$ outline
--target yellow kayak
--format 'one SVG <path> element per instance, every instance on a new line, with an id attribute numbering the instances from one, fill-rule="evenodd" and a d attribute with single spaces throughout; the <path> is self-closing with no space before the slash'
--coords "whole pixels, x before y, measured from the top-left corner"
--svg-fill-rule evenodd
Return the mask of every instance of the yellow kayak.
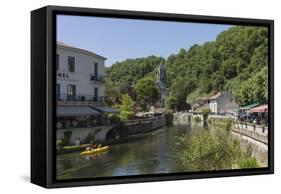
<path id="1" fill-rule="evenodd" d="M 109 148 L 109 146 L 104 146 L 104 147 L 93 149 L 88 151 L 84 151 L 79 154 L 81 155 L 87 155 L 100 153 L 108 150 Z"/>

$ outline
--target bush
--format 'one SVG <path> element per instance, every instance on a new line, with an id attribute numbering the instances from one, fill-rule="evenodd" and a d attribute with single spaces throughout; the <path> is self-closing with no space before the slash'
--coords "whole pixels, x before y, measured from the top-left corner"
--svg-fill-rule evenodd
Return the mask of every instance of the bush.
<path id="1" fill-rule="evenodd" d="M 252 155 L 253 149 L 252 145 L 248 145 L 243 153 L 243 154 L 245 158 L 253 156 Z"/>
<path id="2" fill-rule="evenodd" d="M 256 168 L 258 167 L 258 163 L 256 159 L 257 158 L 251 157 L 244 157 L 246 158 L 242 158 L 239 162 L 239 167 L 242 168 Z"/>
<path id="3" fill-rule="evenodd" d="M 115 114 L 111 114 L 113 115 L 109 115 L 109 120 L 111 124 L 120 124 L 121 122 L 121 120 L 119 116 Z"/>
<path id="4" fill-rule="evenodd" d="M 62 139 L 61 140 L 60 144 L 63 148 L 63 146 L 66 146 L 70 144 L 70 143 L 69 139 L 64 138 Z"/>
<path id="5" fill-rule="evenodd" d="M 63 141 L 61 140 L 57 140 L 56 143 L 56 149 L 58 150 L 62 150 L 63 145 Z"/>
<path id="6" fill-rule="evenodd" d="M 233 120 L 229 118 L 226 120 L 226 129 L 228 132 L 231 131 Z"/>
<path id="7" fill-rule="evenodd" d="M 240 145 L 239 141 L 231 137 L 220 131 L 215 133 L 207 130 L 198 130 L 197 132 L 193 131 L 191 135 L 187 135 L 180 138 L 180 144 L 183 145 L 183 152 L 178 153 L 178 157 L 182 163 L 183 166 L 189 170 L 197 170 L 199 171 L 214 170 L 231 169 L 239 160 L 241 156 L 241 152 Z"/>

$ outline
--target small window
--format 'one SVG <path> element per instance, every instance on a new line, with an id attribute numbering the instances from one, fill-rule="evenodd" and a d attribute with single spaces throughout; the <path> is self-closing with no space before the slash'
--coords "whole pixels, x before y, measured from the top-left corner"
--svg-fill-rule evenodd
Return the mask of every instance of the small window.
<path id="1" fill-rule="evenodd" d="M 97 78 L 98 76 L 98 63 L 95 62 L 94 65 L 94 74 Z"/>
<path id="2" fill-rule="evenodd" d="M 67 84 L 67 99 L 72 101 L 75 100 L 76 92 L 76 85 L 69 84 L 68 86 Z"/>
<path id="3" fill-rule="evenodd" d="M 68 56 L 68 68 L 69 72 L 75 72 L 75 57 Z"/>
<path id="4" fill-rule="evenodd" d="M 58 53 L 56 56 L 56 70 L 59 70 L 59 63 L 60 57 Z"/>
<path id="5" fill-rule="evenodd" d="M 56 84 L 56 96 L 58 101 L 60 99 L 60 95 L 61 91 L 60 84 Z"/>
<path id="6" fill-rule="evenodd" d="M 98 101 L 98 88 L 96 86 L 94 89 L 94 101 Z"/>

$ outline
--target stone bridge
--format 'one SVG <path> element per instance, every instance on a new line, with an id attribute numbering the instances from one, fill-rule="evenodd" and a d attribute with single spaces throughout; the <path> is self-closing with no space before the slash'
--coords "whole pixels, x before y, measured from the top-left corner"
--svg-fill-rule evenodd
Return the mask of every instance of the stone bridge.
<path id="1" fill-rule="evenodd" d="M 176 125 L 188 125 L 192 126 L 195 125 L 204 127 L 203 126 L 203 122 L 200 121 L 203 121 L 203 116 L 200 114 L 194 114 L 182 112 L 177 112 L 179 113 L 174 113 L 173 116 L 173 124 Z M 200 122 L 195 122 L 195 120 L 199 121 Z M 196 119 L 197 118 L 199 119 Z"/>

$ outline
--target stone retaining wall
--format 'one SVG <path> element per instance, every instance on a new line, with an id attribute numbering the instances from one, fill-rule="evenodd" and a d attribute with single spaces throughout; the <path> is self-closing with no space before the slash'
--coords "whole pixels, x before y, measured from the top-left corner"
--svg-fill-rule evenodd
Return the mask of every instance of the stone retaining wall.
<path id="1" fill-rule="evenodd" d="M 165 116 L 158 116 L 160 117 L 156 117 L 144 119 L 136 120 L 125 122 L 125 126 L 128 127 L 129 133 L 129 135 L 138 134 L 138 133 L 142 133 L 155 130 L 155 129 L 160 128 L 166 126 L 167 123 L 166 122 Z"/>
<path id="2" fill-rule="evenodd" d="M 76 144 L 76 140 L 80 139 L 80 143 L 84 143 L 87 136 L 92 135 L 90 136 L 94 137 L 94 141 L 101 142 L 105 141 L 107 133 L 114 127 L 110 125 L 106 126 L 101 126 L 90 128 L 82 128 L 62 129 L 56 130 L 56 134 L 57 140 L 60 140 L 65 138 L 65 132 L 70 132 L 71 136 L 69 140 L 71 145 L 75 145 Z M 158 128 L 160 128 L 166 126 L 166 121 L 165 116 L 158 116 L 160 117 L 155 117 L 151 118 L 143 119 L 129 121 L 124 123 L 125 127 L 127 127 L 128 132 L 127 136 L 152 131 Z"/>
<path id="3" fill-rule="evenodd" d="M 74 145 L 76 140 L 79 139 L 80 139 L 81 142 L 84 142 L 86 137 L 89 135 L 95 136 L 94 137 L 95 141 L 101 141 L 105 140 L 106 135 L 109 130 L 110 130 L 111 126 L 98 126 L 100 127 L 88 128 L 80 128 L 64 129 L 56 130 L 57 140 L 66 138 L 65 137 L 65 132 L 70 131 L 71 131 L 70 144 L 73 145 Z"/>

